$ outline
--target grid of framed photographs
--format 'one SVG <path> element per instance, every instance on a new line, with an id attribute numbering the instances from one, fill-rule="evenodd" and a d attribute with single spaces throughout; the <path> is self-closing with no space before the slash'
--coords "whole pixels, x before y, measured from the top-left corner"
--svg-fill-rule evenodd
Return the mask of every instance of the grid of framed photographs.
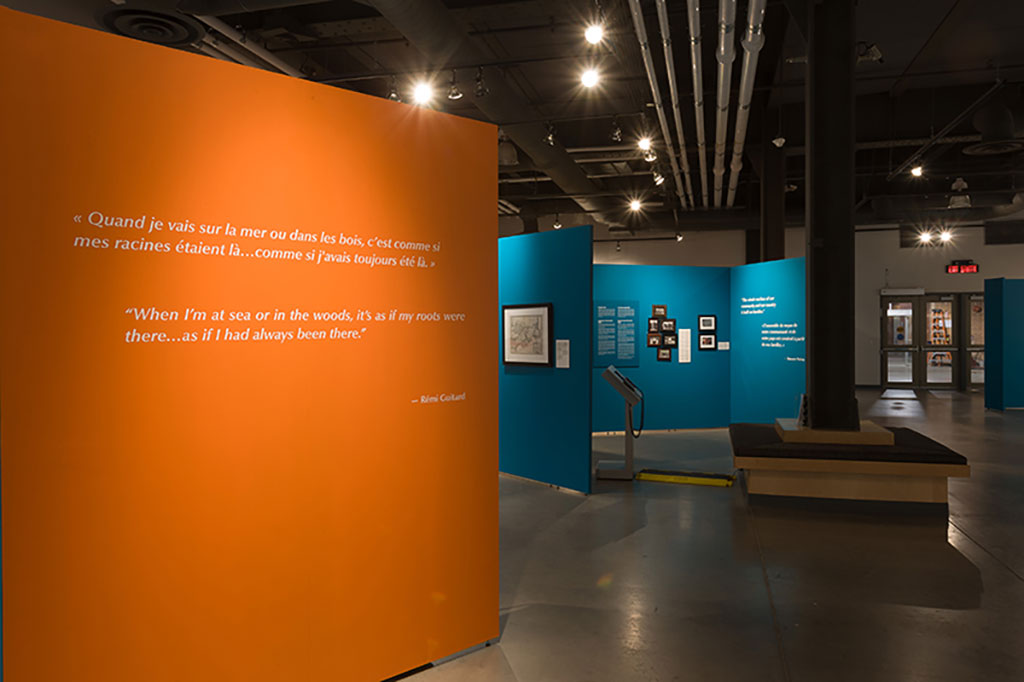
<path id="1" fill-rule="evenodd" d="M 648 321 L 647 346 L 657 350 L 657 361 L 672 362 L 672 348 L 678 348 L 678 339 L 676 319 L 668 317 L 668 305 L 654 304 L 652 308 L 652 314 Z"/>

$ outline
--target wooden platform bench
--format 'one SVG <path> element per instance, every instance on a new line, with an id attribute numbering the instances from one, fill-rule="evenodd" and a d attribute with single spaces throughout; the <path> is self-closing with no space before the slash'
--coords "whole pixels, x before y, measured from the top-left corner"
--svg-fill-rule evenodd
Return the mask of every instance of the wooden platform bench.
<path id="1" fill-rule="evenodd" d="M 966 458 L 943 445 L 911 429 L 893 428 L 894 441 L 892 445 L 858 445 L 784 442 L 773 424 L 732 424 L 729 429 L 735 468 L 743 470 L 748 494 L 811 498 L 948 504 L 948 479 L 952 477 L 970 477 L 970 471 Z"/>

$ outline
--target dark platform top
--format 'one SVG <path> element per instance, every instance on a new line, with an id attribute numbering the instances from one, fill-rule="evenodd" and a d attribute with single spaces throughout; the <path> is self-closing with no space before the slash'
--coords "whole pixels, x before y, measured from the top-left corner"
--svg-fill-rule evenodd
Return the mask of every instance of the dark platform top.
<path id="1" fill-rule="evenodd" d="M 895 441 L 894 445 L 866 445 L 783 443 L 774 425 L 738 423 L 730 425 L 729 430 L 734 455 L 741 457 L 764 457 L 885 462 L 903 462 L 966 465 L 966 458 L 943 445 L 909 428 L 891 428 Z"/>

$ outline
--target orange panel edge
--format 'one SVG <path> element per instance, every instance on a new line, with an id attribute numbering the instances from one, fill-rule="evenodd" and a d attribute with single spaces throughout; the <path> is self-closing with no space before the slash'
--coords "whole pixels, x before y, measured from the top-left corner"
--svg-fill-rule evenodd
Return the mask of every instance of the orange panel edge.
<path id="1" fill-rule="evenodd" d="M 0 211 L 0 448 L 2 452 L 3 674 L 7 679 L 94 682 L 382 680 L 498 637 L 497 314 L 496 126 L 186 53 L 0 8 L 2 123 L 0 150 L 7 166 Z"/>

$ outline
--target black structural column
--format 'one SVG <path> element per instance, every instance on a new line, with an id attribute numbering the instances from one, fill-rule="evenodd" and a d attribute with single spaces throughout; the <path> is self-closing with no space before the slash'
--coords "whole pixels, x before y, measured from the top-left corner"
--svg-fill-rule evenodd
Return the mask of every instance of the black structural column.
<path id="1" fill-rule="evenodd" d="M 761 175 L 761 216 L 760 245 L 761 257 L 763 261 L 779 260 L 785 258 L 785 151 L 772 142 L 779 132 L 779 109 L 769 109 L 765 111 L 762 136 Z"/>
<path id="2" fill-rule="evenodd" d="M 807 277 L 806 364 L 809 425 L 817 429 L 859 430 L 859 418 L 854 389 L 854 244 L 853 217 L 854 175 L 854 104 L 853 75 L 855 62 L 854 31 L 854 0 L 810 0 L 808 5 L 808 72 L 806 98 L 807 146 L 806 163 Z"/>

